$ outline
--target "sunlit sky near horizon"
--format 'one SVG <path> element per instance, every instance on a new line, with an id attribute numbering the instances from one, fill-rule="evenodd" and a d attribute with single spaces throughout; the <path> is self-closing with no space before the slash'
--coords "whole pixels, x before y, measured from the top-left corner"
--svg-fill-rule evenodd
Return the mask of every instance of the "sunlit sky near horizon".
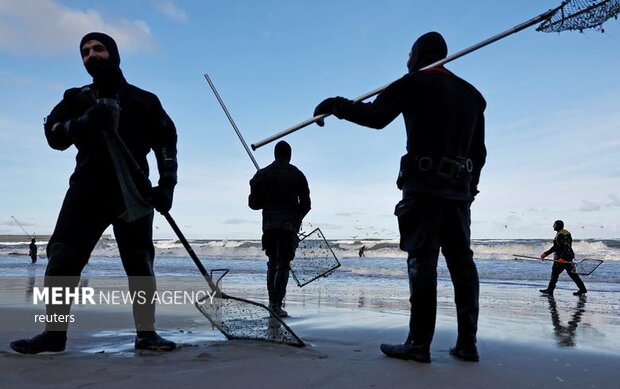
<path id="1" fill-rule="evenodd" d="M 248 143 L 253 143 L 311 117 L 315 105 L 326 97 L 338 95 L 353 98 L 404 75 L 410 46 L 420 34 L 435 30 L 445 35 L 450 54 L 504 31 L 558 5 L 560 1 L 420 1 L 414 0 L 274 1 L 128 0 L 124 1 L 0 0 L 0 220 L 0 235 L 23 233 L 10 216 L 15 216 L 30 233 L 51 234 L 74 166 L 75 147 L 59 153 L 46 144 L 42 122 L 66 89 L 91 83 L 79 57 L 78 42 L 87 31 L 103 31 L 116 39 L 121 53 L 121 67 L 129 83 L 156 93 L 176 125 L 179 136 L 179 180 L 171 213 L 189 238 L 254 239 L 260 237 L 261 215 L 247 207 L 248 183 L 255 170 L 202 75 L 208 72 Z M 562 218 L 575 239 L 620 237 L 620 21 L 609 20 L 600 31 L 541 33 L 532 27 L 450 63 L 446 67 L 476 86 L 489 102 L 486 113 L 488 160 L 481 177 L 480 194 L 472 206 L 472 237 L 480 239 L 552 238 L 552 221 Z M 399 235 L 393 210 L 401 195 L 395 185 L 400 157 L 405 151 L 404 123 L 400 117 L 380 132 L 330 117 L 323 128 L 312 125 L 284 138 L 293 146 L 293 163 L 305 172 L 310 185 L 313 207 L 304 224 L 305 228 L 320 227 L 328 238 L 394 238 Z M 262 167 L 273 161 L 273 144 L 258 149 L 254 155 Z M 161 216 L 156 216 L 156 238 L 174 237 Z"/>

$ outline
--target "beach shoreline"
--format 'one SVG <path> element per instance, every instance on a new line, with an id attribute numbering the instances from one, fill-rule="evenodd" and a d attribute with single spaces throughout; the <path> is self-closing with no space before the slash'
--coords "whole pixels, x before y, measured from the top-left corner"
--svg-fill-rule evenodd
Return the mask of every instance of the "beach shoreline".
<path id="1" fill-rule="evenodd" d="M 133 349 L 133 335 L 130 306 L 112 309 L 82 308 L 76 310 L 81 319 L 102 326 L 95 330 L 85 325 L 70 330 L 67 350 L 61 354 L 20 355 L 9 350 L 10 341 L 38 333 L 35 325 L 18 327 L 24 320 L 41 311 L 41 307 L 5 302 L 1 304 L 4 320 L 16 320 L 15 326 L 0 332 L 0 376 L 6 387 L 42 387 L 50 385 L 108 387 L 112 386 L 167 387 L 201 384 L 235 388 L 278 386 L 336 388 L 381 387 L 464 387 L 603 388 L 620 378 L 617 367 L 620 362 L 620 318 L 617 310 L 606 310 L 596 306 L 605 302 L 596 296 L 589 296 L 581 308 L 577 306 L 580 300 L 565 290 L 559 290 L 555 297 L 556 321 L 547 298 L 528 288 L 503 287 L 482 284 L 481 289 L 481 314 L 479 332 L 480 363 L 461 362 L 449 356 L 448 349 L 455 341 L 456 325 L 453 308 L 449 302 L 439 305 L 436 337 L 431 348 L 432 363 L 427 365 L 387 358 L 379 351 L 380 343 L 401 343 L 407 334 L 408 312 L 397 305 L 383 308 L 375 306 L 309 301 L 291 292 L 286 308 L 292 316 L 285 321 L 308 344 L 304 348 L 254 341 L 227 341 L 219 332 L 212 330 L 206 319 L 196 310 L 173 311 L 164 309 L 158 311 L 157 326 L 161 333 L 180 344 L 174 352 L 137 354 Z M 580 308 L 580 313 L 575 328 L 570 328 Z"/>

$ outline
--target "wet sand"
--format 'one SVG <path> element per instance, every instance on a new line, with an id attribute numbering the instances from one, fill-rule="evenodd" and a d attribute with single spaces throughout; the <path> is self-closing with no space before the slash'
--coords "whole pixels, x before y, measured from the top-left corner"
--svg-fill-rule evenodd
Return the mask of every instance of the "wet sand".
<path id="1" fill-rule="evenodd" d="M 482 284 L 479 337 L 480 363 L 461 362 L 449 356 L 448 349 L 456 338 L 456 326 L 449 291 L 441 291 L 436 335 L 432 347 L 432 363 L 428 365 L 386 358 L 379 350 L 379 343 L 399 343 L 406 337 L 408 316 L 405 297 L 397 304 L 381 308 L 367 304 L 339 303 L 301 299 L 299 293 L 290 292 L 287 309 L 292 316 L 285 321 L 308 345 L 303 348 L 253 341 L 227 341 L 218 331 L 213 331 L 205 318 L 191 306 L 181 310 L 159 309 L 157 326 L 161 334 L 177 342 L 180 348 L 170 353 L 136 353 L 133 349 L 133 335 L 130 308 L 80 307 L 73 311 L 80 317 L 80 324 L 71 328 L 66 352 L 32 356 L 15 354 L 8 346 L 11 340 L 38 334 L 40 326 L 32 323 L 33 314 L 42 312 L 42 308 L 4 299 L 0 305 L 3 325 L 0 335 L 0 387 L 84 386 L 103 387 L 177 387 L 181 385 L 199 385 L 238 388 L 278 386 L 334 388 L 387 387 L 494 388 L 500 387 L 539 388 L 610 388 L 620 379 L 620 313 L 616 302 L 610 305 L 611 296 L 591 293 L 583 300 L 573 296 L 569 290 L 558 290 L 552 301 L 530 288 Z"/>

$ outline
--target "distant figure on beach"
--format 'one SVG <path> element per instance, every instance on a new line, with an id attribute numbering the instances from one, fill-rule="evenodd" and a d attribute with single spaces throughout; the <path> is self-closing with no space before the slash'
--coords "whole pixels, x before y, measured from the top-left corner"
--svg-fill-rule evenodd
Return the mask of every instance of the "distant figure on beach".
<path id="1" fill-rule="evenodd" d="M 557 232 L 553 242 L 553 246 L 548 250 L 541 254 L 541 260 L 544 260 L 549 254 L 554 253 L 554 262 L 550 279 L 547 288 L 539 291 L 544 294 L 553 294 L 557 282 L 561 273 L 565 271 L 574 282 L 579 289 L 572 294 L 576 296 L 586 294 L 587 290 L 583 282 L 575 270 L 573 262 L 575 255 L 572 246 L 572 237 L 569 231 L 564 228 L 564 222 L 561 220 L 556 220 L 553 225 L 553 229 Z"/>
<path id="2" fill-rule="evenodd" d="M 567 324 L 563 326 L 553 294 L 547 294 L 554 333 L 559 347 L 573 347 L 575 344 L 575 340 L 576 330 L 585 310 L 585 305 L 587 296 L 583 295 L 580 296 L 573 314 Z"/>
<path id="3" fill-rule="evenodd" d="M 476 194 L 481 170 L 486 160 L 486 148 L 484 142 L 484 112 L 486 103 L 482 95 L 471 85 L 442 66 L 426 67 L 446 57 L 447 44 L 438 32 L 428 32 L 415 41 L 410 52 L 407 64 L 409 73 L 391 84 L 370 103 L 357 102 L 341 97 L 327 98 L 316 107 L 313 115 L 328 114 L 368 127 L 382 129 L 395 119 L 399 114 L 403 114 L 407 136 L 407 154 L 401 158 L 401 166 L 397 184 L 403 193 L 403 200 L 397 204 L 395 211 L 399 224 L 401 249 L 408 252 L 408 268 L 411 309 L 409 335 L 404 344 L 396 345 L 381 344 L 381 349 L 387 356 L 427 363 L 431 361 L 430 348 L 435 329 L 437 294 L 437 264 L 440 247 L 446 260 L 454 287 L 458 326 L 458 337 L 455 346 L 450 349 L 450 355 L 468 361 L 479 361 L 476 343 L 477 325 L 479 309 L 479 280 L 470 245 L 470 206 Z"/>
<path id="4" fill-rule="evenodd" d="M 54 107 L 44 123 L 45 135 L 51 148 L 64 151 L 73 145 L 77 148 L 76 165 L 52 235 L 47 246 L 47 263 L 44 287 L 74 288 L 78 286 L 81 273 L 103 232 L 112 224 L 124 270 L 128 276 L 129 292 L 144 293 L 144 300 L 134 299 L 133 312 L 136 334 L 134 346 L 138 350 L 168 351 L 175 348 L 175 343 L 159 336 L 155 331 L 155 307 L 152 303 L 156 287 L 153 268 L 154 248 L 152 237 L 153 211 L 135 221 L 121 218 L 126 210 L 120 186 L 103 136 L 103 132 L 116 130 L 143 171 L 148 173 L 147 154 L 153 149 L 159 173 L 159 185 L 153 188 L 142 188 L 142 197 L 149 198 L 154 208 L 161 212 L 167 211 L 172 207 L 173 191 L 177 181 L 176 143 L 177 137 L 175 126 L 154 94 L 135 87 L 126 81 L 120 68 L 120 55 L 115 41 L 108 35 L 96 31 L 85 35 L 80 42 L 79 48 L 83 64 L 93 79 L 93 84 L 65 91 L 62 101 Z M 71 304 L 46 304 L 45 331 L 35 337 L 11 342 L 11 348 L 19 353 L 32 354 L 43 352 L 59 352 L 65 349 Z M 117 128 L 116 113 L 108 106 L 96 103 L 99 98 L 117 99 L 121 112 Z"/>
<path id="5" fill-rule="evenodd" d="M 365 245 L 361 247 L 358 252 L 359 257 L 365 257 L 365 251 L 366 247 Z"/>
<path id="6" fill-rule="evenodd" d="M 32 237 L 31 242 L 29 245 L 29 255 L 33 264 L 35 264 L 37 261 L 37 257 L 38 249 L 35 238 L 33 238 Z"/>
<path id="7" fill-rule="evenodd" d="M 269 307 L 280 317 L 287 317 L 288 313 L 282 309 L 282 305 L 289 277 L 290 263 L 294 258 L 299 239 L 298 234 L 303 219 L 311 208 L 310 193 L 306 177 L 299 169 L 290 163 L 292 150 L 290 146 L 286 141 L 281 141 L 276 144 L 274 151 L 275 161 L 268 166 L 258 171 L 250 181 L 250 193 L 248 201 L 250 209 L 258 210 L 262 209 L 262 246 L 268 258 L 267 269 L 267 287 L 269 299 Z"/>

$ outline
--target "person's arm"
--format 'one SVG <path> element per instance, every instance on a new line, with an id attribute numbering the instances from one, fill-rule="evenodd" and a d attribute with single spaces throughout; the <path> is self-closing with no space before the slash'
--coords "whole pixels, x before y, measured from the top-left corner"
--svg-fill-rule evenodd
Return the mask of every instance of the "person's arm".
<path id="1" fill-rule="evenodd" d="M 261 171 L 258 171 L 250 181 L 250 194 L 248 198 L 248 204 L 251 209 L 255 210 L 259 210 L 263 208 L 263 198 L 264 192 L 262 186 L 262 176 Z"/>
<path id="2" fill-rule="evenodd" d="M 395 119 L 402 111 L 402 102 L 406 95 L 406 81 L 405 76 L 390 85 L 376 97 L 374 101 L 367 103 L 361 102 L 357 102 L 341 97 L 337 97 L 329 98 L 320 103 L 315 109 L 314 116 L 327 113 L 335 115 L 338 119 L 344 119 L 366 127 L 381 129 L 385 127 Z"/>
<path id="3" fill-rule="evenodd" d="M 89 134 L 96 127 L 102 127 L 114 119 L 111 110 L 107 107 L 101 105 L 97 105 L 95 97 L 90 87 L 85 87 L 81 88 L 73 88 L 66 91 L 63 96 L 63 100 L 58 104 L 46 118 L 44 124 L 45 135 L 49 145 L 54 149 L 61 150 L 65 150 L 75 143 L 78 147 L 88 142 Z"/>
<path id="4" fill-rule="evenodd" d="M 301 180 L 299 196 L 299 206 L 300 222 L 304 218 L 311 209 L 311 203 L 309 186 L 306 178 L 304 174 L 300 172 L 301 176 L 300 175 Z"/>
<path id="5" fill-rule="evenodd" d="M 151 194 L 151 202 L 156 209 L 160 212 L 168 212 L 172 206 L 174 189 L 177 183 L 177 172 L 178 168 L 177 155 L 177 134 L 175 125 L 163 108 L 158 98 L 154 96 L 153 104 L 154 120 L 153 124 L 154 128 L 155 140 L 153 144 L 153 150 L 156 158 L 159 175 L 158 186 L 154 188 Z"/>
<path id="6" fill-rule="evenodd" d="M 549 255 L 556 252 L 558 250 L 557 237 L 557 235 L 553 242 L 553 246 L 548 250 L 542 253 L 541 255 L 541 259 L 543 259 Z"/>
<path id="7" fill-rule="evenodd" d="M 470 152 L 470 158 L 472 161 L 473 166 L 472 175 L 472 179 L 470 185 L 470 192 L 472 196 L 476 196 L 479 193 L 478 186 L 480 179 L 481 171 L 485 163 L 487 152 L 485 144 L 485 128 L 484 105 L 483 105 L 478 115 L 475 132 L 472 141 Z"/>

